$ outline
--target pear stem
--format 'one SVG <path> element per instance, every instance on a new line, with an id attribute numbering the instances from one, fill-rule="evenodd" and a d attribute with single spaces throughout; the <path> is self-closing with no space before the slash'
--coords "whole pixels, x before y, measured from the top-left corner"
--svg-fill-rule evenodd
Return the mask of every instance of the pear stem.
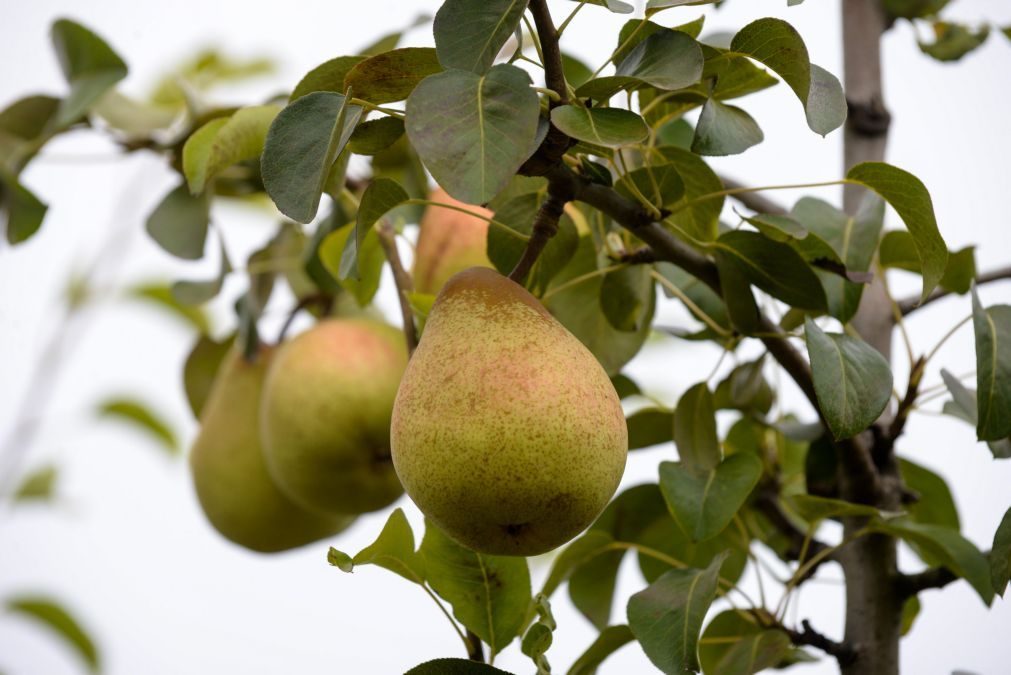
<path id="1" fill-rule="evenodd" d="M 391 267 L 397 291 L 402 316 L 403 328 L 408 355 L 412 355 L 418 344 L 418 336 L 413 314 L 407 294 L 413 290 L 413 282 L 403 265 L 396 245 L 395 232 L 393 228 L 387 220 L 383 219 L 377 224 L 376 229 L 379 242 Z"/>

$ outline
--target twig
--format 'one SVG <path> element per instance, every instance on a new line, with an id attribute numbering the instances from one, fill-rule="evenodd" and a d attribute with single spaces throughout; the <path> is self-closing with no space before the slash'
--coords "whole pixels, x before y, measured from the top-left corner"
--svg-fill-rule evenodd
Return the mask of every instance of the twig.
<path id="1" fill-rule="evenodd" d="M 907 574 L 899 575 L 896 581 L 900 597 L 909 598 L 924 590 L 935 589 L 940 589 L 955 581 L 960 577 L 946 567 L 936 567 L 914 574 Z"/>
<path id="2" fill-rule="evenodd" d="M 899 312 L 904 316 L 924 307 L 929 304 L 947 296 L 952 294 L 952 291 L 941 288 L 937 288 L 927 298 L 920 302 L 919 296 L 908 297 L 897 301 Z M 977 286 L 996 281 L 1011 279 L 1011 264 L 1009 266 L 998 268 L 986 273 L 981 274 L 976 277 L 975 282 Z"/>
<path id="3" fill-rule="evenodd" d="M 789 211 L 777 202 L 757 192 L 736 192 L 729 196 L 747 208 L 759 213 L 779 215 L 785 215 Z M 727 190 L 740 190 L 746 188 L 743 184 L 731 178 L 720 176 L 720 179 Z"/>
<path id="4" fill-rule="evenodd" d="M 785 632 L 795 645 L 804 645 L 814 647 L 834 657 L 841 667 L 851 665 L 857 661 L 857 652 L 852 646 L 844 642 L 834 641 L 813 629 L 809 620 L 805 619 L 801 622 L 803 630 L 799 631 L 788 628 L 780 624 L 776 627 Z"/>
<path id="5" fill-rule="evenodd" d="M 414 320 L 414 314 L 407 296 L 413 289 L 413 283 L 410 275 L 406 272 L 398 253 L 393 227 L 384 220 L 376 225 L 376 230 L 379 242 L 391 267 L 398 294 L 399 304 L 401 309 L 403 328 L 408 354 L 412 355 L 417 346 L 418 342 L 417 329 Z"/>
<path id="6" fill-rule="evenodd" d="M 548 8 L 546 0 L 530 0 L 529 9 L 533 17 L 542 51 L 543 63 L 545 70 L 545 81 L 548 87 L 559 96 L 558 102 L 552 101 L 552 105 L 563 105 L 568 103 L 568 94 L 564 73 L 558 35 Z"/>
<path id="7" fill-rule="evenodd" d="M 333 296 L 323 293 L 314 293 L 305 296 L 299 300 L 289 313 L 278 334 L 276 342 L 279 344 L 284 341 L 298 313 L 303 310 L 315 305 L 319 305 L 327 314 L 333 301 Z"/>
<path id="8" fill-rule="evenodd" d="M 895 441 L 903 432 L 908 416 L 916 401 L 927 361 L 924 357 L 920 357 L 914 363 L 910 373 L 906 392 L 898 407 L 895 416 L 889 426 L 887 436 L 875 444 L 875 452 L 881 451 L 890 451 Z"/>
<path id="9" fill-rule="evenodd" d="M 830 546 L 812 538 L 808 539 L 807 535 L 793 524 L 786 515 L 776 498 L 778 491 L 773 485 L 766 485 L 757 491 L 753 506 L 768 519 L 775 528 L 789 540 L 789 547 L 785 552 L 787 559 L 795 560 L 802 565 L 820 554 Z M 831 555 L 821 559 L 819 563 L 806 570 L 803 578 L 797 581 L 802 582 L 814 575 L 821 563 L 831 560 Z"/>
<path id="10" fill-rule="evenodd" d="M 466 633 L 466 638 L 469 643 L 468 650 L 468 658 L 473 661 L 484 662 L 484 658 L 483 645 L 481 639 L 472 631 L 468 629 Z"/>
<path id="11" fill-rule="evenodd" d="M 564 207 L 571 199 L 571 195 L 564 185 L 557 183 L 549 184 L 547 199 L 540 205 L 535 217 L 531 235 L 520 259 L 510 273 L 509 278 L 517 283 L 522 284 L 546 246 L 558 231 L 559 221 L 564 212 Z"/>

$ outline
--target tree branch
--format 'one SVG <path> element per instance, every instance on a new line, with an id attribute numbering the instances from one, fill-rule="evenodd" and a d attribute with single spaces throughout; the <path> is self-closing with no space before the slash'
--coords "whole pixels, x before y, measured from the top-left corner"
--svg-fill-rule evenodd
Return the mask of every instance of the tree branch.
<path id="1" fill-rule="evenodd" d="M 559 221 L 564 212 L 564 207 L 572 198 L 572 193 L 568 184 L 560 182 L 550 182 L 548 188 L 547 198 L 541 203 L 534 220 L 531 236 L 520 259 L 510 273 L 509 278 L 517 283 L 522 284 L 540 255 L 552 237 L 557 233 Z"/>
<path id="2" fill-rule="evenodd" d="M 410 306 L 407 294 L 413 290 L 413 281 L 403 266 L 397 249 L 394 230 L 390 224 L 384 220 L 376 225 L 378 239 L 392 270 L 401 310 L 404 336 L 409 356 L 412 355 L 418 344 L 418 338 L 413 311 Z"/>
<path id="3" fill-rule="evenodd" d="M 851 665 L 857 661 L 857 652 L 847 643 L 833 641 L 812 628 L 809 620 L 804 619 L 801 624 L 804 630 L 800 631 L 787 628 L 781 625 L 777 627 L 786 633 L 794 645 L 804 645 L 814 647 L 834 657 L 841 667 Z"/>
<path id="4" fill-rule="evenodd" d="M 730 198 L 738 202 L 750 210 L 760 213 L 764 213 L 778 215 L 784 215 L 788 213 L 788 209 L 777 202 L 757 192 L 743 192 L 729 195 Z M 731 178 L 720 176 L 720 179 L 727 190 L 745 188 L 743 184 Z"/>
<path id="5" fill-rule="evenodd" d="M 826 544 L 813 538 L 807 543 L 806 553 L 804 545 L 807 538 L 805 533 L 794 525 L 792 521 L 788 518 L 777 499 L 778 489 L 773 485 L 769 484 L 758 489 L 753 504 L 754 508 L 764 515 L 775 528 L 789 540 L 789 547 L 785 552 L 787 559 L 795 560 L 801 565 L 828 548 Z M 833 556 L 829 555 L 811 568 L 798 583 L 812 577 L 820 565 L 831 560 Z"/>
<path id="6" fill-rule="evenodd" d="M 904 599 L 917 595 L 921 591 L 932 589 L 940 589 L 957 580 L 958 576 L 946 567 L 929 568 L 916 574 L 901 574 L 896 580 L 899 595 Z"/>
<path id="7" fill-rule="evenodd" d="M 949 290 L 941 288 L 937 288 L 921 303 L 918 295 L 905 298 L 897 301 L 899 312 L 904 316 L 924 307 L 929 304 L 952 294 Z M 996 281 L 1005 280 L 1011 280 L 1011 265 L 999 268 L 980 275 L 974 280 L 977 286 Z"/>
<path id="8" fill-rule="evenodd" d="M 567 85 L 565 80 L 558 34 L 553 22 L 546 0 L 530 0 L 528 8 L 533 17 L 542 51 L 545 71 L 545 80 L 547 87 L 559 95 L 558 105 L 568 104 L 568 96 Z"/>
<path id="9" fill-rule="evenodd" d="M 468 629 L 466 633 L 466 636 L 469 643 L 468 650 L 468 658 L 473 661 L 484 662 L 484 657 L 483 644 L 480 638 L 472 631 Z"/>

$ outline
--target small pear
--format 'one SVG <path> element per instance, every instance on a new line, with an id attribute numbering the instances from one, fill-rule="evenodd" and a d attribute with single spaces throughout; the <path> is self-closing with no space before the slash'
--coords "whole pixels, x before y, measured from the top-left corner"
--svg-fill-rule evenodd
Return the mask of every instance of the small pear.
<path id="1" fill-rule="evenodd" d="M 201 425 L 190 455 L 190 467 L 199 501 L 209 521 L 223 536 L 240 545 L 258 552 L 276 552 L 300 546 L 337 533 L 346 528 L 355 518 L 348 516 L 336 516 L 310 512 L 295 504 L 281 492 L 270 478 L 264 461 L 258 429 L 260 396 L 271 353 L 265 349 L 253 364 L 234 351 L 225 357 L 201 416 Z"/>
<path id="2" fill-rule="evenodd" d="M 487 221 L 472 215 L 451 209 L 430 205 L 425 210 L 420 222 L 420 231 L 415 252 L 413 271 L 414 288 L 418 293 L 435 294 L 452 275 L 474 266 L 493 267 L 486 253 L 488 226 Z M 442 188 L 438 188 L 429 196 L 429 200 L 459 207 L 491 218 L 494 214 L 486 208 L 465 204 L 448 195 Z"/>
<path id="3" fill-rule="evenodd" d="M 592 523 L 615 492 L 624 469 L 628 444 L 626 423 L 617 394 L 597 360 L 522 287 L 492 270 L 474 267 L 450 278 L 436 299 L 419 346 L 411 360 L 399 390 L 392 418 L 393 463 L 407 492 L 425 514 L 454 539 L 473 550 L 489 554 L 536 555 L 562 545 Z"/>
<path id="4" fill-rule="evenodd" d="M 268 374 L 261 405 L 261 426 L 268 469 L 280 488 L 299 505 L 328 513 L 358 514 L 383 508 L 397 499 L 403 491 L 391 463 L 389 437 L 392 406 L 408 358 L 402 332 L 372 319 L 325 319 L 281 347 Z"/>

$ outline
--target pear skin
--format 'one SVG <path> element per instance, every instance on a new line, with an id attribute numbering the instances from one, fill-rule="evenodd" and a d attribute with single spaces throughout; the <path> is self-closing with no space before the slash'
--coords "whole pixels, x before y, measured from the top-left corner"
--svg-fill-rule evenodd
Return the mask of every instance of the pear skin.
<path id="1" fill-rule="evenodd" d="M 262 453 L 258 421 L 261 391 L 271 354 L 264 349 L 255 363 L 249 363 L 234 351 L 227 356 L 215 381 L 201 417 L 201 425 L 190 454 L 190 466 L 198 499 L 209 521 L 224 536 L 235 543 L 258 552 L 277 552 L 297 547 L 340 532 L 353 521 L 353 517 L 322 514 L 308 511 L 295 504 L 278 489 L 268 474 Z"/>
<path id="2" fill-rule="evenodd" d="M 474 266 L 493 267 L 487 256 L 487 240 L 488 224 L 486 220 L 455 210 L 429 205 L 425 210 L 420 222 L 420 231 L 415 252 L 413 271 L 414 288 L 418 293 L 436 294 L 448 279 L 456 273 Z M 465 204 L 448 195 L 442 188 L 438 188 L 429 196 L 429 200 L 449 204 L 475 212 L 491 218 L 494 214 L 486 208 Z"/>
<path id="3" fill-rule="evenodd" d="M 613 496 L 624 470 L 628 444 L 626 423 L 617 394 L 598 361 L 522 287 L 492 270 L 474 267 L 454 276 L 444 285 L 429 316 L 424 333 L 401 384 L 392 416 L 392 460 L 408 494 L 425 514 L 456 541 L 478 552 L 506 555 L 537 555 L 562 545 L 592 523 Z"/>
<path id="4" fill-rule="evenodd" d="M 390 460 L 390 419 L 397 389 L 408 360 L 402 332 L 372 319 L 326 319 L 280 347 L 268 374 L 261 405 L 261 427 L 268 470 L 284 493 L 302 506 L 327 513 L 357 514 L 381 509 L 396 500 L 403 491 Z"/>

